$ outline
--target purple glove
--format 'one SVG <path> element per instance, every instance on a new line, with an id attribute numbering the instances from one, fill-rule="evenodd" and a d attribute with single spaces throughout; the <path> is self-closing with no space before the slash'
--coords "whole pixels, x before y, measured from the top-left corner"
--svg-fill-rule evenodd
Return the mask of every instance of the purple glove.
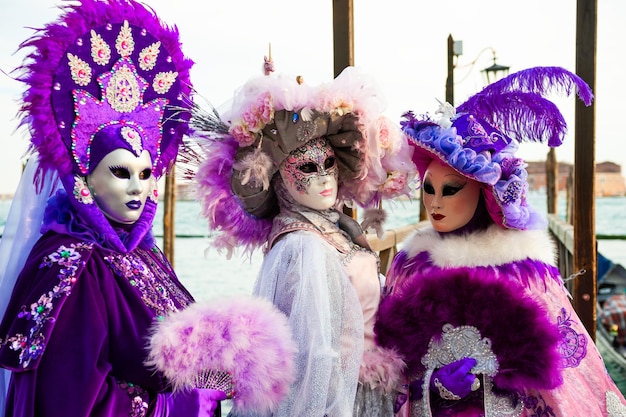
<path id="1" fill-rule="evenodd" d="M 192 390 L 176 392 L 177 393 L 159 394 L 164 401 L 157 405 L 155 416 L 164 417 L 213 417 L 214 413 L 219 401 L 226 399 L 227 395 L 223 391 L 210 389 L 192 389 Z"/>
<path id="2" fill-rule="evenodd" d="M 434 371 L 431 377 L 430 384 L 430 389 L 441 396 L 441 398 L 449 400 L 459 400 L 467 396 L 471 391 L 476 390 L 480 387 L 480 382 L 474 374 L 469 372 L 477 363 L 476 359 L 472 358 L 463 358 L 440 368 Z"/>

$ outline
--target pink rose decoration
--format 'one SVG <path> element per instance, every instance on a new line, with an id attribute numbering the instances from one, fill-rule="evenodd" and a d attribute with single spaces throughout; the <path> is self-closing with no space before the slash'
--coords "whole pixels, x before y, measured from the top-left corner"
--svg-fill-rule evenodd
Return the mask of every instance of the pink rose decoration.
<path id="1" fill-rule="evenodd" d="M 242 114 L 243 123 L 247 128 L 248 132 L 255 132 L 255 133 L 259 131 L 263 128 L 264 124 L 259 118 L 257 112 L 257 110 L 254 106 Z"/>
<path id="2" fill-rule="evenodd" d="M 273 119 L 274 115 L 273 102 L 272 98 L 269 93 L 268 93 L 261 96 L 259 105 L 257 109 L 257 113 L 259 118 L 264 125 L 268 123 Z"/>
<path id="3" fill-rule="evenodd" d="M 378 131 L 380 148 L 383 150 L 393 151 L 395 147 L 399 140 L 400 136 L 400 131 L 392 124 L 388 117 L 383 116 L 377 119 L 377 127 Z"/>
<path id="4" fill-rule="evenodd" d="M 388 176 L 386 180 L 382 186 L 382 191 L 383 195 L 387 198 L 392 198 L 407 193 L 408 191 L 407 187 L 408 183 L 408 176 L 406 172 L 392 171 Z"/>
<path id="5" fill-rule="evenodd" d="M 239 143 L 240 147 L 248 146 L 253 144 L 255 140 L 255 136 L 249 132 L 247 128 L 241 124 L 235 124 L 230 127 L 229 132 L 235 139 Z"/>

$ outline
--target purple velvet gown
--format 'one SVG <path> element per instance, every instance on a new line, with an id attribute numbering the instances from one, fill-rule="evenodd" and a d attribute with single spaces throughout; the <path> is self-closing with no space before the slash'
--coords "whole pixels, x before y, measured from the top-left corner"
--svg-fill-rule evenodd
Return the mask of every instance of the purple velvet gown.
<path id="1" fill-rule="evenodd" d="M 177 279 L 172 267 L 149 235 L 136 247 L 126 253 L 119 253 L 81 237 L 49 230 L 36 243 L 16 283 L 13 294 L 0 328 L 3 339 L 0 351 L 0 366 L 14 371 L 7 398 L 6 416 L 27 417 L 78 416 L 138 416 L 155 415 L 156 394 L 167 391 L 164 378 L 144 365 L 150 327 L 158 318 L 192 303 L 193 298 Z"/>

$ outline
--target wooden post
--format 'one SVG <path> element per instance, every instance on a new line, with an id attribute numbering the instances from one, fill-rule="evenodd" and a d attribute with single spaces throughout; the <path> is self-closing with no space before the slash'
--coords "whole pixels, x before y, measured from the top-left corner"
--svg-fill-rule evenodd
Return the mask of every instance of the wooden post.
<path id="1" fill-rule="evenodd" d="M 547 214 L 557 214 L 558 208 L 559 177 L 559 169 L 558 162 L 556 158 L 556 153 L 554 148 L 550 148 L 546 160 L 546 167 L 545 165 L 546 176 L 547 209 Z"/>
<path id="2" fill-rule="evenodd" d="M 174 266 L 174 253 L 175 235 L 174 218 L 176 198 L 175 173 L 175 165 L 169 174 L 167 174 L 165 179 L 164 202 L 163 231 L 163 251 L 173 268 Z"/>
<path id="3" fill-rule="evenodd" d="M 454 106 L 454 39 L 450 33 L 447 40 L 447 74 L 445 96 L 447 102 Z"/>
<path id="4" fill-rule="evenodd" d="M 595 341 L 596 329 L 596 281 L 597 262 L 596 253 L 595 214 L 595 103 L 586 108 L 582 101 L 576 99 L 575 110 L 574 217 L 574 234 L 575 242 L 574 261 L 575 271 L 586 271 L 575 280 L 574 307 L 590 335 Z M 577 0 L 576 41 L 576 73 L 595 90 L 596 81 L 597 0 Z"/>
<path id="5" fill-rule="evenodd" d="M 334 58 L 334 77 L 337 77 L 346 67 L 354 65 L 354 30 L 353 7 L 353 0 L 333 0 L 333 36 Z M 357 217 L 356 209 L 344 206 L 343 211 L 354 219 L 358 218 Z"/>
<path id="6" fill-rule="evenodd" d="M 570 166 L 568 171 L 568 175 L 566 185 L 566 199 L 567 203 L 566 211 L 567 209 L 566 217 L 567 223 L 574 225 L 574 215 L 573 211 L 574 203 L 574 167 Z"/>
<path id="7" fill-rule="evenodd" d="M 334 76 L 337 77 L 346 67 L 354 65 L 354 30 L 353 7 L 353 0 L 333 0 L 333 35 L 334 57 Z"/>

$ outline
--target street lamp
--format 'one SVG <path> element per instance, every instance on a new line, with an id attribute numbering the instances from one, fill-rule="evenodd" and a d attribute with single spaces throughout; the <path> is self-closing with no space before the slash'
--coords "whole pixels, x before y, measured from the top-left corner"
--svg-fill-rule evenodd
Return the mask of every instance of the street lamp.
<path id="1" fill-rule="evenodd" d="M 454 70 L 457 66 L 454 59 L 461 55 L 462 55 L 462 41 L 454 40 L 451 33 L 448 38 L 447 46 L 448 46 L 447 56 L 448 60 L 446 86 L 446 101 L 454 106 Z M 493 55 L 493 64 L 490 66 L 480 71 L 484 74 L 485 85 L 488 85 L 508 75 L 510 67 L 497 64 L 497 59 L 495 50 L 491 47 L 487 47 L 480 51 L 476 58 L 468 64 L 464 65 L 464 68 L 468 66 L 473 67 L 484 52 L 490 50 Z"/>
<path id="2" fill-rule="evenodd" d="M 490 66 L 480 71 L 486 76 L 487 85 L 509 75 L 509 66 L 500 65 L 496 63 L 496 51 L 492 48 L 490 48 L 493 54 L 493 64 Z"/>

